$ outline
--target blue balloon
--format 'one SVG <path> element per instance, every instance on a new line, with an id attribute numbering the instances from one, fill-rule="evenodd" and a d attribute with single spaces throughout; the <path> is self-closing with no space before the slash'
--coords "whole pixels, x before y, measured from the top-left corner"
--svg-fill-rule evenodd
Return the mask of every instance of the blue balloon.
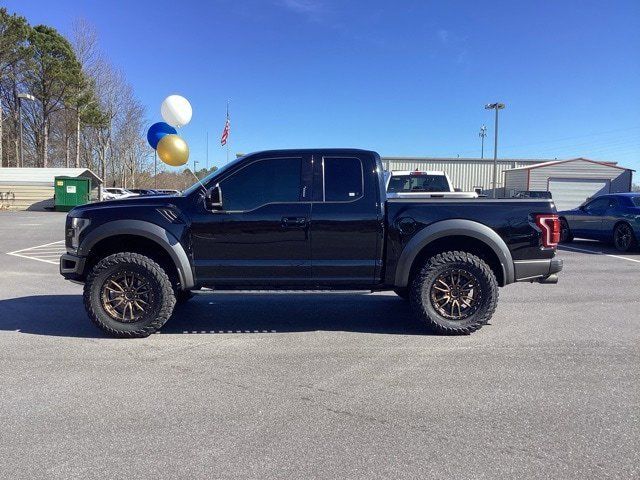
<path id="1" fill-rule="evenodd" d="M 156 149 L 159 142 L 164 136 L 171 134 L 177 134 L 177 130 L 170 125 L 164 122 L 157 122 L 152 125 L 149 129 L 147 133 L 147 138 L 148 142 L 153 149 Z"/>

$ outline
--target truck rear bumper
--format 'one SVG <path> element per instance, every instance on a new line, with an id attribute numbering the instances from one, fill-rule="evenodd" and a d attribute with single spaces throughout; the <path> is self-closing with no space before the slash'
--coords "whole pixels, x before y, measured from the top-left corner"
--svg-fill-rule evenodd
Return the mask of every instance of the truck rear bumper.
<path id="1" fill-rule="evenodd" d="M 557 283 L 558 279 L 556 274 L 562 270 L 563 266 L 563 261 L 556 258 L 551 259 L 535 260 L 522 260 L 514 261 L 515 271 L 515 278 L 517 282 L 530 281 L 528 282 L 551 283 Z"/>
<path id="2" fill-rule="evenodd" d="M 79 281 L 83 279 L 84 270 L 86 261 L 86 257 L 82 257 L 67 253 L 61 256 L 59 265 L 61 274 L 66 280 Z"/>

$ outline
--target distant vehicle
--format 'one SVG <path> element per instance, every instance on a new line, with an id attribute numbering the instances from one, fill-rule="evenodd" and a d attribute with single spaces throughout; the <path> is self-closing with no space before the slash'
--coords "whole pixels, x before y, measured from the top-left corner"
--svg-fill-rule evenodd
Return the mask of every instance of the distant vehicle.
<path id="1" fill-rule="evenodd" d="M 442 171 L 419 171 L 393 171 L 388 174 L 386 184 L 387 198 L 478 198 L 477 192 L 462 192 L 453 187 L 448 175 Z"/>
<path id="2" fill-rule="evenodd" d="M 127 190 L 131 192 L 140 195 L 156 195 L 160 194 L 160 192 L 156 190 L 152 189 L 129 189 Z"/>
<path id="3" fill-rule="evenodd" d="M 170 189 L 156 189 L 156 192 L 160 193 L 158 194 L 169 195 L 173 195 L 182 193 L 178 190 Z"/>
<path id="4" fill-rule="evenodd" d="M 513 198 L 533 198 L 552 199 L 552 193 L 548 191 L 520 191 L 516 192 Z"/>
<path id="5" fill-rule="evenodd" d="M 577 208 L 572 210 L 559 212 L 561 224 L 561 242 L 570 242 L 575 237 L 597 240 L 605 242 L 612 242 L 616 249 L 622 252 L 626 252 L 638 246 L 638 240 L 640 236 L 640 192 L 604 195 L 594 198 Z"/>
<path id="6" fill-rule="evenodd" d="M 121 199 L 135 196 L 139 195 L 126 189 L 117 187 L 103 188 L 103 200 L 108 200 Z"/>

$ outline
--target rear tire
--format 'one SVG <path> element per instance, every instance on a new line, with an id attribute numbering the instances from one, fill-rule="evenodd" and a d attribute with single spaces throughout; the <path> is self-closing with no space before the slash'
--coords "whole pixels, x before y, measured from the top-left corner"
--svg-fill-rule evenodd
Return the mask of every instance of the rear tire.
<path id="1" fill-rule="evenodd" d="M 409 289 L 407 288 L 397 288 L 393 290 L 396 295 L 405 300 L 409 300 Z"/>
<path id="2" fill-rule="evenodd" d="M 613 235 L 614 245 L 617 250 L 621 252 L 627 252 L 631 250 L 636 247 L 638 243 L 632 228 L 629 224 L 625 223 L 620 223 L 614 227 Z"/>
<path id="3" fill-rule="evenodd" d="M 498 294 L 498 286 L 495 275 L 486 262 L 474 255 L 461 251 L 451 251 L 438 254 L 428 259 L 411 282 L 410 293 L 411 307 L 417 319 L 422 322 L 434 333 L 450 335 L 469 334 L 479 329 L 490 320 L 497 306 Z"/>
<path id="4" fill-rule="evenodd" d="M 130 338 L 135 337 L 145 337 L 159 330 L 171 316 L 176 302 L 172 284 L 166 272 L 153 260 L 140 254 L 126 252 L 111 255 L 103 259 L 94 266 L 85 283 L 83 299 L 86 310 L 93 323 L 111 336 Z"/>
<path id="5" fill-rule="evenodd" d="M 561 229 L 560 236 L 560 243 L 567 243 L 572 242 L 574 238 L 572 233 L 571 232 L 568 222 L 564 217 L 560 218 Z"/>

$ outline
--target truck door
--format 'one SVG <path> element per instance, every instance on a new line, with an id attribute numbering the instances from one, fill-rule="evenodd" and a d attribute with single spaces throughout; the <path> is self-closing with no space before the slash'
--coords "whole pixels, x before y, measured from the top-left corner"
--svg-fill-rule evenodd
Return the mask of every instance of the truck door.
<path id="1" fill-rule="evenodd" d="M 259 158 L 231 172 L 219 181 L 222 197 L 222 211 L 208 211 L 201 204 L 192 219 L 192 235 L 195 272 L 199 281 L 206 285 L 242 285 L 273 286 L 291 284 L 301 284 L 311 280 L 310 224 L 311 156 L 282 156 L 273 158 Z"/>
<path id="2" fill-rule="evenodd" d="M 313 279 L 317 284 L 334 286 L 345 285 L 371 285 L 375 283 L 376 267 L 380 267 L 383 227 L 377 189 L 376 165 L 374 159 L 364 154 L 355 153 L 338 155 L 313 155 L 314 183 L 311 230 L 311 250 Z"/>

